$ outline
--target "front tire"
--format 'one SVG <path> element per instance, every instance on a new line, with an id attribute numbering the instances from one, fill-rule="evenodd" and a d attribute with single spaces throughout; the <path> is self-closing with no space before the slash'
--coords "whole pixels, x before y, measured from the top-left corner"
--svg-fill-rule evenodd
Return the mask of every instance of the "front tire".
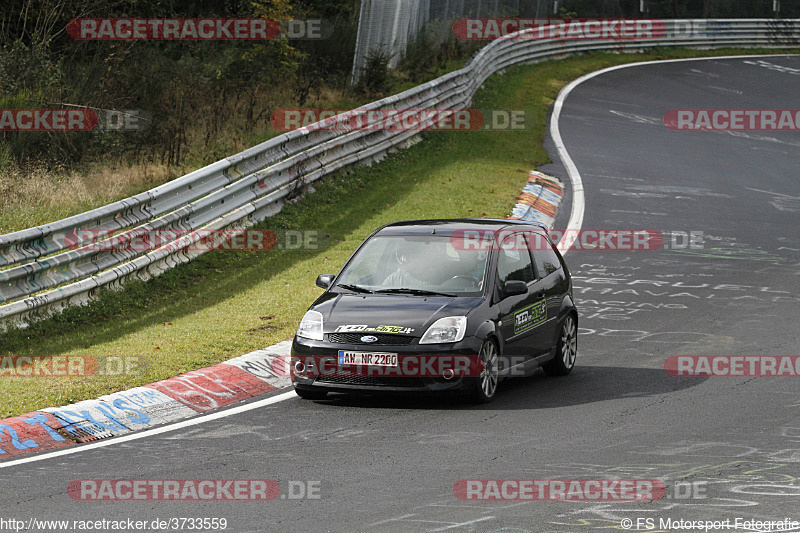
<path id="1" fill-rule="evenodd" d="M 294 388 L 297 395 L 304 399 L 311 400 L 319 400 L 324 399 L 327 395 L 329 391 L 321 390 L 312 390 L 308 389 Z"/>
<path id="2" fill-rule="evenodd" d="M 577 356 L 577 324 L 573 314 L 568 314 L 563 323 L 557 344 L 555 357 L 550 361 L 543 365 L 545 373 L 552 376 L 563 376 L 569 374 L 574 367 Z"/>
<path id="3" fill-rule="evenodd" d="M 476 403 L 488 403 L 494 398 L 499 380 L 498 355 L 498 350 L 496 344 L 491 340 L 487 339 L 482 345 L 478 355 L 483 365 L 483 369 L 480 375 L 474 379 L 474 383 L 472 393 L 472 400 Z"/>

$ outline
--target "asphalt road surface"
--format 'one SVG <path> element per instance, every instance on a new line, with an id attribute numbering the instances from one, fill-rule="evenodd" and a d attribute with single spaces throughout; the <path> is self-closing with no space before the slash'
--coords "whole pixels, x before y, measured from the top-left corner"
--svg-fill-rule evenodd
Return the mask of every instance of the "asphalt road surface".
<path id="1" fill-rule="evenodd" d="M 676 109 L 800 109 L 800 58 L 793 56 L 675 62 L 629 67 L 601 74 L 577 86 L 564 102 L 560 124 L 562 139 L 581 175 L 585 189 L 584 229 L 652 229 L 663 235 L 665 245 L 656 250 L 570 250 L 566 257 L 574 278 L 581 318 L 577 368 L 566 378 L 531 377 L 502 383 L 495 402 L 482 407 L 450 400 L 397 398 L 339 398 L 315 403 L 296 398 L 154 436 L 0 469 L 0 519 L 82 520 L 227 519 L 227 531 L 574 532 L 608 530 L 673 531 L 677 520 L 730 520 L 730 532 L 736 520 L 800 520 L 800 381 L 793 377 L 673 377 L 664 370 L 665 359 L 675 355 L 800 355 L 800 179 L 800 131 L 674 131 L 664 125 L 665 114 Z M 83 501 L 70 498 L 67 484 L 78 479 L 265 479 L 277 481 L 281 495 L 269 501 Z M 657 501 L 525 501 L 459 500 L 452 489 L 459 481 L 477 479 L 653 479 L 665 483 L 666 495 Z M 543 170 L 568 178 L 558 162 Z M 569 204 L 556 225 L 566 226 Z M 778 531 L 773 526 L 737 531 Z"/>

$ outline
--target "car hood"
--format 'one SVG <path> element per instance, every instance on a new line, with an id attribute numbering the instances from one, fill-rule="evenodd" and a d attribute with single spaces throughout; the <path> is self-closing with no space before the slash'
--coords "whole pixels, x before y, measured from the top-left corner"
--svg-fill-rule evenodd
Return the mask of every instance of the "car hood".
<path id="1" fill-rule="evenodd" d="M 385 326 L 389 328 L 380 328 L 383 332 L 407 334 L 420 338 L 427 328 L 436 320 L 443 317 L 466 315 L 483 301 L 484 297 L 440 297 L 387 294 L 348 294 L 326 293 L 310 308 L 322 314 L 324 334 L 339 331 L 366 331 L 373 330 L 379 326 Z"/>

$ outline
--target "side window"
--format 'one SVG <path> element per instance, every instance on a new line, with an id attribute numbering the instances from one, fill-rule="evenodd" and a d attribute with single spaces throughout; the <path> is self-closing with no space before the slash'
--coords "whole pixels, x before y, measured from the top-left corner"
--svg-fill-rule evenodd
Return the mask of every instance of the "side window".
<path id="1" fill-rule="evenodd" d="M 512 280 L 522 281 L 529 283 L 535 279 L 530 255 L 524 245 L 524 241 L 521 237 L 521 233 L 507 236 L 501 243 L 498 259 L 498 264 L 497 268 L 499 281 L 501 285 L 507 281 Z"/>
<path id="2" fill-rule="evenodd" d="M 533 236 L 529 240 L 536 263 L 537 271 L 541 277 L 545 277 L 561 268 L 561 264 L 550 239 L 543 235 L 538 233 Z"/>

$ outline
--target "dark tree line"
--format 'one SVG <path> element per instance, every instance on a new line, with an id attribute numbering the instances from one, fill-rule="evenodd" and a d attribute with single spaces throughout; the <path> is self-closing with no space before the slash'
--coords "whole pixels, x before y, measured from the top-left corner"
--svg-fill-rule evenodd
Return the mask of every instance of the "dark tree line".
<path id="1" fill-rule="evenodd" d="M 62 164 L 109 153 L 124 154 L 129 158 L 175 164 L 186 158 L 188 143 L 203 143 L 203 159 L 210 160 L 228 155 L 218 141 L 234 129 L 243 137 L 248 130 L 262 130 L 278 102 L 291 102 L 301 107 L 323 87 L 344 87 L 351 69 L 359 5 L 359 0 L 128 0 L 4 0 L 0 4 L 0 109 L 55 108 L 74 105 L 100 109 L 145 110 L 151 119 L 147 130 L 135 133 L 94 132 L 90 134 L 7 132 L 0 133 L 0 171 L 10 157 L 20 164 L 30 160 L 51 160 Z M 66 30 L 69 21 L 76 18 L 118 18 L 149 18 L 327 18 L 334 24 L 334 35 L 324 41 L 274 39 L 270 41 L 88 41 L 71 39 Z"/>

